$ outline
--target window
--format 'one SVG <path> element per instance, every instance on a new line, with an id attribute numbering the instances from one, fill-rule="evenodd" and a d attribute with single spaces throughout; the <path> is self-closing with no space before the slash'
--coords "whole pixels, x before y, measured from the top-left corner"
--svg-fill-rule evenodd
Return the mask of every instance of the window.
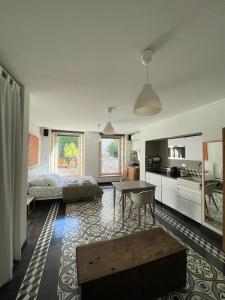
<path id="1" fill-rule="evenodd" d="M 101 142 L 100 145 L 100 176 L 120 175 L 122 174 L 122 170 L 124 157 L 124 137 L 122 136 L 102 136 Z"/>
<path id="2" fill-rule="evenodd" d="M 53 132 L 52 135 L 52 171 L 58 173 L 63 176 L 82 176 L 82 134 L 78 133 Z"/>

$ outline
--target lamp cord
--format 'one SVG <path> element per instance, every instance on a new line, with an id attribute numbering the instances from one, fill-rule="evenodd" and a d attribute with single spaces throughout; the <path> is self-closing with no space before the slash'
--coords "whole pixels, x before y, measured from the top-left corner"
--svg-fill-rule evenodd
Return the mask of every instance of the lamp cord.
<path id="1" fill-rule="evenodd" d="M 108 113 L 108 120 L 110 123 L 111 119 L 111 112 L 109 108 Z"/>
<path id="2" fill-rule="evenodd" d="M 147 85 L 149 81 L 149 64 L 147 64 Z"/>

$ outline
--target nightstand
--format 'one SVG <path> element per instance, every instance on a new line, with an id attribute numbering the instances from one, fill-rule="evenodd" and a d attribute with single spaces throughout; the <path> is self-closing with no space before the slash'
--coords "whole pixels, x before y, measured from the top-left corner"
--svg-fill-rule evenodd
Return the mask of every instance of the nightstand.
<path id="1" fill-rule="evenodd" d="M 29 195 L 28 194 L 26 198 L 27 200 L 27 214 L 28 216 L 31 212 L 32 211 L 30 207 L 32 202 L 33 204 L 33 208 L 32 209 L 36 208 L 35 207 L 35 197 Z"/>

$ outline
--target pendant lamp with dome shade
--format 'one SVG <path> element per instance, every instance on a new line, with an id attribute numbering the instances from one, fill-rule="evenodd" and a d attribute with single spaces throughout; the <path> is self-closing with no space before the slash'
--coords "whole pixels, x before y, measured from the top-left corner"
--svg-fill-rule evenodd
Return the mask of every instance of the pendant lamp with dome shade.
<path id="1" fill-rule="evenodd" d="M 145 49 L 141 54 L 141 58 L 142 64 L 146 66 L 147 70 L 147 80 L 146 84 L 144 84 L 141 92 L 135 102 L 133 111 L 135 115 L 140 116 L 149 116 L 157 114 L 161 112 L 161 104 L 160 99 L 153 89 L 151 84 L 149 82 L 148 66 L 152 59 L 152 50 L 148 49 Z"/>
<path id="2" fill-rule="evenodd" d="M 104 128 L 103 133 L 103 134 L 108 135 L 114 135 L 115 133 L 115 131 L 112 125 L 111 120 L 111 114 L 112 110 L 116 107 L 109 107 L 108 110 L 108 117 L 109 119 Z"/>

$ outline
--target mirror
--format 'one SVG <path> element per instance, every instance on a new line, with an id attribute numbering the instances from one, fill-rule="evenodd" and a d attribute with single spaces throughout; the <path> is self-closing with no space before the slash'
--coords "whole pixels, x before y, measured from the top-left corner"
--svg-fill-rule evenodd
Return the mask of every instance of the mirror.
<path id="1" fill-rule="evenodd" d="M 204 203 L 204 210 L 205 222 L 218 229 L 222 232 L 223 226 L 223 162 L 222 145 L 222 141 L 210 141 L 203 143 L 203 181 Z"/>

